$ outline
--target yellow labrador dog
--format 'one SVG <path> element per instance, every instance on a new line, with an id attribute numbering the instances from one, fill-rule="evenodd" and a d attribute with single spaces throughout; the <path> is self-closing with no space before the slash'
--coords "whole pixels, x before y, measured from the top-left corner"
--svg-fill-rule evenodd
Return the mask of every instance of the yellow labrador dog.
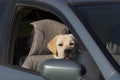
<path id="1" fill-rule="evenodd" d="M 71 34 L 65 34 L 63 35 L 58 35 L 53 38 L 48 44 L 47 46 L 50 51 L 52 52 L 55 59 L 72 59 L 73 58 L 73 54 L 78 53 L 78 47 L 76 43 L 76 41 L 73 35 Z"/>

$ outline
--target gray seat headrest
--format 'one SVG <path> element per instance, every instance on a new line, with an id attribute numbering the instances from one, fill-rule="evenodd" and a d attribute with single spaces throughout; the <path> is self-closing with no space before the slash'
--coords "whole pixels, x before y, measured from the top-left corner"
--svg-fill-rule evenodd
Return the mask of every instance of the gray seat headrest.
<path id="1" fill-rule="evenodd" d="M 39 54 L 43 53 L 41 52 L 48 53 L 49 50 L 47 49 L 47 45 L 50 40 L 55 36 L 59 34 L 65 34 L 69 32 L 67 27 L 65 27 L 67 26 L 59 22 L 53 20 L 45 19 L 43 20 L 36 21 L 31 23 L 33 25 L 34 31 L 33 32 L 33 36 L 31 48 L 29 54 L 30 55 L 34 55 Z"/>

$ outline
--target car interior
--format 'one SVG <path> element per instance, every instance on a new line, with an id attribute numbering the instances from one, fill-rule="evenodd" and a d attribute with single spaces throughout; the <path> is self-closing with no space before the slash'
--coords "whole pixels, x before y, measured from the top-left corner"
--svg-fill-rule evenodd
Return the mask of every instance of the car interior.
<path id="1" fill-rule="evenodd" d="M 26 8 L 22 8 L 19 14 L 22 15 L 18 21 L 21 23 L 19 23 L 20 25 L 18 27 L 18 31 L 16 36 L 17 36 L 15 43 L 14 55 L 13 64 L 17 65 L 21 65 L 28 54 L 35 54 L 33 50 L 31 48 L 35 48 L 32 46 L 36 44 L 37 43 L 32 43 L 33 39 L 33 36 L 36 36 L 37 38 L 41 37 L 39 36 L 42 35 L 44 32 L 41 34 L 38 32 L 36 31 L 40 29 L 35 28 L 37 27 L 35 26 L 39 27 L 39 25 L 46 25 L 44 24 L 49 23 L 49 21 L 38 25 L 39 21 L 41 20 L 48 19 L 52 21 L 53 20 L 60 22 L 62 25 L 62 23 L 59 18 L 58 18 L 54 15 L 51 13 L 47 14 L 49 13 L 46 11 L 34 9 L 28 8 L 30 7 L 24 7 Z M 54 33 L 48 33 L 49 34 L 48 37 L 50 37 L 50 34 L 54 34 L 51 36 L 53 36 L 59 32 L 59 27 L 58 30 L 56 28 L 56 31 L 52 31 L 53 29 L 53 28 L 52 28 L 47 25 L 49 29 L 50 29 L 52 30 L 50 31 Z M 43 30 L 45 30 L 45 32 L 49 32 L 49 30 L 44 28 Z M 55 25 L 54 26 L 51 24 L 48 25 L 52 25 L 54 27 Z M 47 42 L 44 43 L 47 44 Z M 36 52 L 39 53 L 39 51 Z M 32 50 L 32 52 L 30 51 Z"/>
<path id="2" fill-rule="evenodd" d="M 30 55 L 30 57 L 33 56 L 32 59 L 34 56 L 35 60 L 35 61 L 39 59 L 36 58 L 39 58 L 40 62 L 37 64 L 35 65 L 40 65 L 42 63 L 46 60 L 48 59 L 52 59 L 53 58 L 51 54 L 49 53 L 52 53 L 48 50 L 47 45 L 50 40 L 57 35 L 62 34 L 67 34 L 69 32 L 67 27 L 63 24 L 59 22 L 53 20 L 47 19 L 43 19 L 43 20 L 32 22 L 31 24 L 34 26 L 33 37 L 31 48 L 28 54 L 27 59 Z M 27 63 L 26 59 L 25 62 Z"/>

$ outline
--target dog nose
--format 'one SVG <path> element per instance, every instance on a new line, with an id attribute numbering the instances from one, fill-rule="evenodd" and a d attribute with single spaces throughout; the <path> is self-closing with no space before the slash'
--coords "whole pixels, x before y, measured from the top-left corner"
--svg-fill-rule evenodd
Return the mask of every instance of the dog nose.
<path id="1" fill-rule="evenodd" d="M 70 54 L 71 50 L 70 49 L 66 49 L 64 50 L 65 54 Z"/>

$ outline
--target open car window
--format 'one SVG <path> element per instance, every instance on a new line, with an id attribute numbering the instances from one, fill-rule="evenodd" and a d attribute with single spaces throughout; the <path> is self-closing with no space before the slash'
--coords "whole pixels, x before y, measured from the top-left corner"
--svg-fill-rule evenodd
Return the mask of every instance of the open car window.
<path id="1" fill-rule="evenodd" d="M 42 20 L 47 19 L 54 20 L 60 22 L 61 22 L 59 18 L 58 18 L 53 14 L 47 11 L 37 9 L 37 8 L 26 7 L 22 6 L 20 7 L 19 5 L 19 11 L 16 17 L 17 17 L 15 21 L 16 24 L 14 25 L 14 29 L 13 33 L 17 33 L 15 34 L 13 34 L 14 39 L 13 40 L 14 42 L 12 43 L 14 46 L 13 45 L 14 49 L 12 53 L 15 53 L 12 56 L 14 55 L 13 60 L 11 60 L 14 65 L 22 65 L 25 59 L 30 51 L 31 47 L 32 47 L 32 43 L 34 34 L 36 34 L 34 30 L 37 30 L 32 23 Z"/>

